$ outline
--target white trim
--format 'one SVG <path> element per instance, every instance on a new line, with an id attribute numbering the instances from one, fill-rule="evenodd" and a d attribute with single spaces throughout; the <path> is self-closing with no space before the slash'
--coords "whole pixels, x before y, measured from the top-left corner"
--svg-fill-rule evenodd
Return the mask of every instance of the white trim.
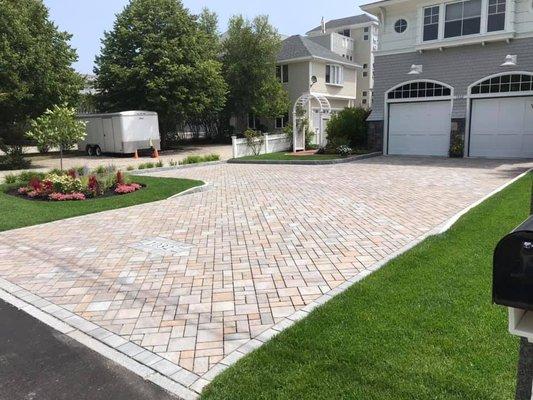
<path id="1" fill-rule="evenodd" d="M 472 94 L 471 92 L 472 88 L 482 82 L 495 77 L 509 75 L 526 75 L 533 76 L 533 72 L 523 71 L 516 71 L 506 71 L 486 76 L 474 82 L 467 87 L 466 102 L 465 134 L 464 145 L 464 157 L 466 158 L 470 157 L 471 116 L 472 100 L 477 99 L 486 98 L 509 97 L 522 97 L 533 96 L 533 91 L 523 91 L 499 93 L 488 93 Z"/>
<path id="2" fill-rule="evenodd" d="M 330 62 L 338 64 L 355 69 L 363 67 L 358 64 L 354 63 L 331 59 L 322 57 L 312 56 L 304 56 L 306 57 L 301 57 L 283 60 L 277 60 L 275 65 L 283 65 L 307 61 L 311 62 L 316 60 Z"/>
<path id="3" fill-rule="evenodd" d="M 450 85 L 443 82 L 431 79 L 415 79 L 411 80 L 405 81 L 390 88 L 384 93 L 384 109 L 383 132 L 383 154 L 385 155 L 389 154 L 388 150 L 389 104 L 402 103 L 444 101 L 450 101 L 450 116 L 453 112 L 454 94 L 454 88 Z M 450 96 L 429 97 L 421 98 L 395 99 L 388 99 L 388 94 L 394 90 L 404 85 L 415 82 L 426 82 L 435 83 L 450 89 Z"/>

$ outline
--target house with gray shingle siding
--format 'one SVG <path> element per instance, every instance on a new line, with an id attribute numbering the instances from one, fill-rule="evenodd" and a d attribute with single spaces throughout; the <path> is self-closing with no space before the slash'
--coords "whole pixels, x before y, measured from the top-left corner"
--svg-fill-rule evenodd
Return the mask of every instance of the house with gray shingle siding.
<path id="1" fill-rule="evenodd" d="M 374 54 L 374 100 L 369 123 L 371 142 L 387 154 L 424 155 L 502 158 L 533 158 L 533 3 L 529 0 L 465 0 L 457 1 L 435 0 L 384 0 L 361 6 L 363 10 L 376 16 L 380 23 L 378 47 Z"/>

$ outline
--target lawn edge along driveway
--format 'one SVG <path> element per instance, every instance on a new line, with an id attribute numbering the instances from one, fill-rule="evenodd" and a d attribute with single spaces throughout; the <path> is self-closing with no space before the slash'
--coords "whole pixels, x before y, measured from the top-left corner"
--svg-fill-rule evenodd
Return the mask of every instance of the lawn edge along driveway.
<path id="1" fill-rule="evenodd" d="M 391 261 L 383 268 L 314 311 L 306 318 L 284 331 L 216 377 L 203 393 L 203 399 L 315 399 L 338 398 L 369 399 L 513 399 L 518 340 L 508 335 L 506 309 L 491 305 L 492 252 L 498 241 L 528 216 L 531 192 L 531 174 L 527 174 L 463 215 L 447 232 L 426 239 L 415 247 Z"/>
<path id="2" fill-rule="evenodd" d="M 15 229 L 95 213 L 163 200 L 204 184 L 204 182 L 196 180 L 139 176 L 134 176 L 133 181 L 146 185 L 143 189 L 136 192 L 124 195 L 99 198 L 81 201 L 53 202 L 30 200 L 5 193 L 9 189 L 17 185 L 0 185 L 0 231 Z"/>

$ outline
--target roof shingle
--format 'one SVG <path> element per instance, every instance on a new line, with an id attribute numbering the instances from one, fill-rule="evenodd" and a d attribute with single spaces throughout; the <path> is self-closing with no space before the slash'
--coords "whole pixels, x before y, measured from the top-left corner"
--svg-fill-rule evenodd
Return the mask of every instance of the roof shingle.
<path id="1" fill-rule="evenodd" d="M 284 40 L 282 47 L 277 59 L 278 62 L 288 61 L 293 59 L 309 57 L 316 57 L 344 63 L 356 65 L 345 58 L 333 52 L 327 48 L 318 44 L 307 38 L 299 35 L 294 35 Z"/>
<path id="2" fill-rule="evenodd" d="M 376 19 L 369 15 L 365 14 L 362 14 L 354 16 L 331 20 L 326 22 L 326 29 L 332 29 L 344 26 L 354 25 L 374 21 L 376 21 Z M 321 25 L 319 25 L 308 32 L 308 33 L 312 32 L 321 31 Z"/>

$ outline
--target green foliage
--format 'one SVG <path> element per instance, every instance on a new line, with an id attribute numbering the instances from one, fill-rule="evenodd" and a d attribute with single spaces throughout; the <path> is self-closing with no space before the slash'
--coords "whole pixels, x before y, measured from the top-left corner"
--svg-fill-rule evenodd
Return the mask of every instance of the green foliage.
<path id="1" fill-rule="evenodd" d="M 464 151 L 464 141 L 461 135 L 453 134 L 452 136 L 452 140 L 449 153 L 450 157 L 458 158 L 463 157 Z"/>
<path id="2" fill-rule="evenodd" d="M 334 150 L 343 145 L 353 148 L 358 148 L 366 146 L 367 132 L 367 127 L 366 120 L 369 114 L 368 110 L 358 107 L 360 108 L 346 108 L 338 113 L 333 115 L 330 120 L 327 127 L 327 147 Z"/>
<path id="3" fill-rule="evenodd" d="M 71 107 L 54 105 L 52 109 L 46 110 L 44 114 L 31 122 L 31 128 L 27 135 L 29 139 L 36 141 L 39 146 L 59 147 L 61 158 L 61 170 L 63 163 L 63 151 L 71 148 L 86 136 L 86 129 L 85 131 L 86 122 L 76 119 L 76 110 Z"/>
<path id="4" fill-rule="evenodd" d="M 289 100 L 287 92 L 277 78 L 275 73 L 277 56 L 281 48 L 281 39 L 279 35 L 269 22 L 267 16 L 260 16 L 251 21 L 246 20 L 241 16 L 235 16 L 230 20 L 226 38 L 223 43 L 223 74 L 229 86 L 228 100 L 226 109 L 229 115 L 239 115 L 244 116 L 251 113 L 261 117 L 274 118 L 280 115 L 284 115 L 289 109 Z"/>
<path id="5" fill-rule="evenodd" d="M 33 179 L 42 179 L 44 178 L 46 174 L 42 172 L 25 171 L 18 174 L 10 174 L 5 176 L 5 183 L 20 183 L 25 184 L 29 182 Z"/>
<path id="6" fill-rule="evenodd" d="M 346 157 L 352 154 L 352 148 L 346 145 L 342 145 L 336 148 L 336 153 L 341 156 L 344 157 Z"/>
<path id="7" fill-rule="evenodd" d="M 178 162 L 172 159 L 169 161 L 169 165 L 173 167 L 178 165 Z"/>
<path id="8" fill-rule="evenodd" d="M 152 162 L 148 162 L 137 165 L 139 166 L 136 167 L 141 170 L 144 169 L 148 169 L 153 168 L 157 165 Z"/>
<path id="9" fill-rule="evenodd" d="M 130 165 L 127 167 L 127 171 L 132 171 L 136 168 L 134 166 Z"/>
<path id="10" fill-rule="evenodd" d="M 246 140 L 246 144 L 248 148 L 252 151 L 253 155 L 257 156 L 260 154 L 265 140 L 264 136 L 261 132 L 249 129 L 244 132 L 244 136 Z"/>
<path id="11" fill-rule="evenodd" d="M 98 101 L 100 108 L 107 111 L 115 111 L 127 109 L 144 109 L 158 112 L 163 147 L 171 134 L 175 134 L 176 127 L 218 112 L 223 108 L 227 88 L 221 73 L 222 66 L 216 57 L 218 53 L 217 43 L 213 41 L 214 29 L 213 14 L 204 13 L 200 23 L 187 11 L 180 0 L 132 0 L 118 16 L 111 32 L 105 32 L 101 54 L 96 59 L 95 72 L 97 76 L 95 87 L 99 90 Z"/>
<path id="12" fill-rule="evenodd" d="M 188 156 L 184 159 L 179 162 L 180 165 L 194 164 L 198 163 L 207 162 L 211 162 L 220 160 L 220 156 L 217 154 L 210 154 L 208 155 L 192 155 Z"/>
<path id="13" fill-rule="evenodd" d="M 76 51 L 69 46 L 71 35 L 60 31 L 49 19 L 48 11 L 42 1 L 30 0 L 0 0 L 0 78 L 0 135 L 10 143 L 16 143 L 22 141 L 28 120 L 36 117 L 55 104 L 64 103 L 74 104 L 82 87 L 83 80 L 70 65 L 77 60 Z"/>
<path id="14" fill-rule="evenodd" d="M 31 164 L 30 160 L 24 158 L 23 148 L 19 145 L 6 145 L 0 137 L 0 149 L 4 154 L 0 156 L 0 170 L 10 170 L 23 169 L 28 168 Z"/>
<path id="15" fill-rule="evenodd" d="M 155 166 L 159 168 L 163 167 L 164 165 L 163 161 L 161 160 L 160 160 L 154 164 L 156 165 Z"/>
<path id="16" fill-rule="evenodd" d="M 52 182 L 55 192 L 62 193 L 70 193 L 81 192 L 83 189 L 82 181 L 78 178 L 74 178 L 68 175 L 62 174 L 63 175 L 49 174 L 44 178 L 48 181 Z"/>

